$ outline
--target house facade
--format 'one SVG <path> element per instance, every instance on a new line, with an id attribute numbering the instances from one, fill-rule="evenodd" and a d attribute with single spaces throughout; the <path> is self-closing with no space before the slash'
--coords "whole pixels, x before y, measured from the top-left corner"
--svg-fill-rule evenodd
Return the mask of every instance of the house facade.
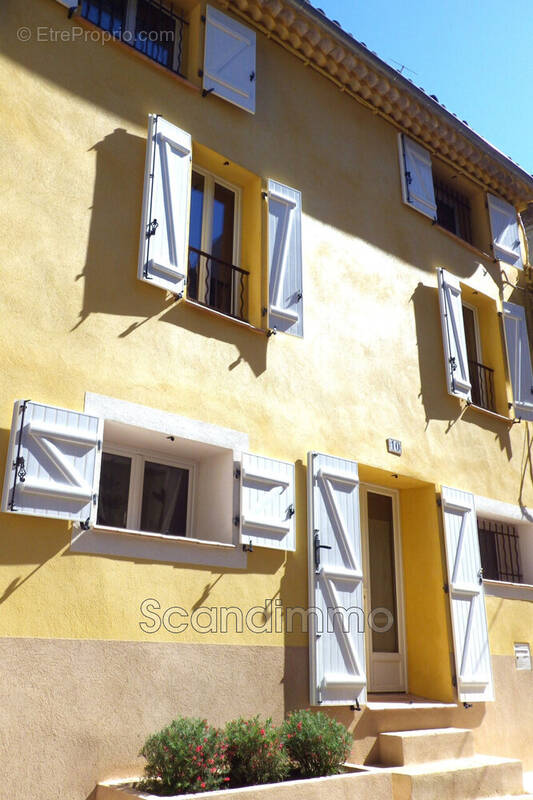
<path id="1" fill-rule="evenodd" d="M 240 715 L 271 716 L 278 721 L 293 708 L 318 707 L 344 722 L 354 734 L 353 762 L 375 763 L 378 732 L 453 725 L 471 729 L 479 752 L 517 758 L 532 770 L 533 508 L 530 422 L 533 418 L 529 256 L 519 215 L 533 199 L 533 178 L 311 5 L 299 0 L 160 3 L 153 0 L 36 0 L 32 8 L 7 0 L 2 29 L 1 84 L 4 97 L 2 171 L 6 187 L 0 327 L 4 363 L 0 397 L 5 467 L 0 524 L 3 546 L 0 648 L 6 797 L 87 798 L 99 778 L 139 771 L 137 753 L 146 736 L 179 714 L 204 717 L 215 725 Z"/>

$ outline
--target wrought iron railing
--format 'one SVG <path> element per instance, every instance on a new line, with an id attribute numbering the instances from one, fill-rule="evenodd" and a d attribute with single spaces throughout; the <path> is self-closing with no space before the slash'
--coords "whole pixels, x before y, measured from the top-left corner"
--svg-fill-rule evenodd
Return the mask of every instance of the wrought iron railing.
<path id="1" fill-rule="evenodd" d="M 219 259 L 210 254 L 193 247 L 189 247 L 189 257 L 187 287 L 187 294 L 189 298 L 201 304 L 241 320 L 247 321 L 248 289 L 249 272 L 241 268 Z"/>
<path id="2" fill-rule="evenodd" d="M 492 520 L 478 520 L 478 534 L 483 575 L 485 579 L 521 583 L 523 578 L 521 570 L 519 546 L 519 537 L 515 527 L 504 523 Z"/>
<path id="3" fill-rule="evenodd" d="M 184 26 L 188 25 L 181 12 L 170 0 L 137 0 L 134 14 L 132 0 L 81 0 L 81 16 L 106 31 L 112 33 L 113 37 L 133 47 L 154 61 L 181 76 Z"/>
<path id="4" fill-rule="evenodd" d="M 494 390 L 494 370 L 476 361 L 468 361 L 471 386 L 471 396 L 473 404 L 490 411 L 496 412 Z"/>
<path id="5" fill-rule="evenodd" d="M 437 223 L 469 243 L 472 244 L 471 212 L 470 203 L 467 197 L 435 176 L 433 180 L 434 185 L 435 197 L 437 209 Z"/>

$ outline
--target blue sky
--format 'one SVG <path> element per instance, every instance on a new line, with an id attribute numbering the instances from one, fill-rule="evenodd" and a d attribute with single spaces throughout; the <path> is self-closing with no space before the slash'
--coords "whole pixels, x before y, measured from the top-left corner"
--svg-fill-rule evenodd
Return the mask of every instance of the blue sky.
<path id="1" fill-rule="evenodd" d="M 337 21 L 358 40 L 362 41 L 382 59 L 397 69 L 404 65 L 404 74 L 429 94 L 435 94 L 440 102 L 528 172 L 533 174 L 533 0 L 408 0 L 312 0 L 313 4 Z"/>

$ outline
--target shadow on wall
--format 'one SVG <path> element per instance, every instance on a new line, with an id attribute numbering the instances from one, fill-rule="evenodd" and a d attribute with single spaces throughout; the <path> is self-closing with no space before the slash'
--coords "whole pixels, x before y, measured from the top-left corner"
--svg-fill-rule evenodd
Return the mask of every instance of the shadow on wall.
<path id="1" fill-rule="evenodd" d="M 493 433 L 500 446 L 510 461 L 512 454 L 509 427 L 499 420 L 483 415 L 469 413 L 463 416 L 464 410 L 459 400 L 447 393 L 438 292 L 437 288 L 424 285 L 420 281 L 411 297 L 414 309 L 416 330 L 420 380 L 420 398 L 424 408 L 427 429 L 431 420 L 448 420 L 447 433 L 460 418 L 465 423 L 469 423 Z"/>
<path id="2" fill-rule="evenodd" d="M 247 363 L 256 377 L 266 370 L 267 337 L 258 335 L 229 321 L 225 321 L 181 303 L 160 289 L 146 285 L 137 279 L 137 268 L 146 140 L 119 128 L 92 147 L 96 154 L 96 171 L 88 246 L 84 269 L 74 280 L 84 280 L 83 303 L 75 329 L 83 324 L 92 313 L 99 313 L 140 318 L 120 331 L 119 338 L 127 338 L 146 322 L 155 318 L 208 339 L 217 339 L 237 348 L 238 356 L 227 363 L 230 371 L 242 362 Z M 180 349 L 180 358 L 186 354 Z"/>

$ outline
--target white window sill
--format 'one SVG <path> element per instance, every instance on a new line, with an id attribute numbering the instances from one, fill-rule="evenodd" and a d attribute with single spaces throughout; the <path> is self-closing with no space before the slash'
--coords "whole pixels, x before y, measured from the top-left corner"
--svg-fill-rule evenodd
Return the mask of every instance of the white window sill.
<path id="1" fill-rule="evenodd" d="M 139 536 L 145 538 L 166 541 L 171 541 L 183 544 L 188 544 L 197 546 L 210 547 L 231 550 L 236 550 L 237 544 L 221 542 L 210 540 L 197 539 L 192 537 L 180 536 L 123 528 L 115 528 L 110 526 L 96 525 L 90 529 L 97 533 L 110 533 L 132 536 Z"/>
<path id="2" fill-rule="evenodd" d="M 223 567 L 237 569 L 247 569 L 247 554 L 238 544 L 211 541 L 126 529 L 97 526 L 85 530 L 73 525 L 70 551 L 76 553 L 111 556 L 156 562 L 191 564 L 213 567 Z"/>
<path id="3" fill-rule="evenodd" d="M 466 405 L 465 410 L 471 409 L 472 410 L 483 414 L 493 418 L 504 422 L 508 424 L 514 424 L 516 419 L 498 413 L 472 403 L 467 402 Z"/>
<path id="4" fill-rule="evenodd" d="M 524 583 L 518 583 L 503 581 L 499 581 L 484 579 L 483 584 L 486 595 L 507 599 L 512 599 L 523 600 L 533 602 L 533 585 Z"/>

